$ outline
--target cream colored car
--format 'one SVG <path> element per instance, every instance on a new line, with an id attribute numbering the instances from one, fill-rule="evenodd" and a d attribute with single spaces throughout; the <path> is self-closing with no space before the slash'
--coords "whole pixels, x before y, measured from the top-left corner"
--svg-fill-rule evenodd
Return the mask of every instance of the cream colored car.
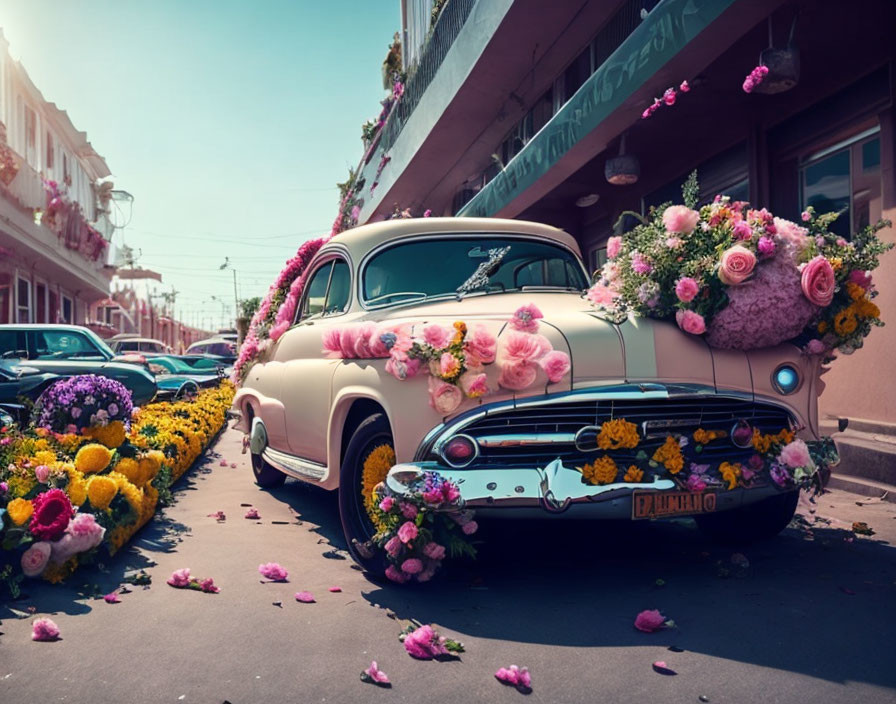
<path id="1" fill-rule="evenodd" d="M 560 230 L 533 223 L 496 219 L 434 218 L 389 221 L 360 227 L 329 240 L 312 261 L 294 325 L 251 367 L 234 401 L 242 431 L 248 432 L 256 483 L 271 488 L 290 476 L 340 493 L 341 520 L 355 559 L 366 561 L 356 548 L 373 534 L 368 491 L 380 480 L 399 492 L 424 471 L 434 471 L 459 482 L 465 504 L 483 513 L 497 512 L 522 517 L 656 518 L 694 514 L 702 528 L 720 535 L 766 537 L 780 532 L 793 515 L 798 493 L 795 484 L 779 485 L 769 479 L 768 467 L 756 469 L 752 437 L 791 431 L 809 443 L 819 443 L 816 399 L 820 389 L 816 363 L 790 344 L 750 353 L 713 349 L 669 323 L 635 317 L 618 325 L 601 318 L 582 293 L 591 284 L 574 238 Z M 366 323 L 364 330 L 393 331 L 419 339 L 428 326 L 474 330 L 501 343 L 514 333 L 509 322 L 520 309 L 541 311 L 537 333 L 569 359 L 569 372 L 552 384 L 541 369 L 529 387 L 515 391 L 502 385 L 500 364 L 484 364 L 488 393 L 475 398 L 465 394 L 456 409 L 430 402 L 429 387 L 437 371 L 430 365 L 413 378 L 397 379 L 394 364 L 364 346 L 357 354 L 332 355 L 332 336 Z M 600 433 L 613 418 L 637 430 L 637 447 L 607 447 Z M 384 446 L 394 449 L 394 468 L 371 462 L 372 452 Z M 611 456 L 618 475 L 594 472 L 601 456 Z M 664 465 L 663 445 L 675 456 L 678 443 L 685 466 Z"/>

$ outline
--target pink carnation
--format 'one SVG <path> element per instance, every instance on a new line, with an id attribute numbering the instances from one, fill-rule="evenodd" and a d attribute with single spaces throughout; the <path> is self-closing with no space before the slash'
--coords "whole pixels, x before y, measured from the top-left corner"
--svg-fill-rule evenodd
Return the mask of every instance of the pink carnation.
<path id="1" fill-rule="evenodd" d="M 464 345 L 464 349 L 467 356 L 467 365 L 468 367 L 480 364 L 487 364 L 493 362 L 495 358 L 497 342 L 495 337 L 488 330 L 485 326 L 480 324 L 475 326 L 473 330 L 467 334 Z"/>
<path id="2" fill-rule="evenodd" d="M 815 305 L 823 307 L 827 306 L 832 302 L 836 285 L 836 281 L 833 269 L 829 261 L 823 255 L 818 255 L 811 260 L 803 267 L 801 277 L 801 287 L 804 294 L 809 301 Z"/>
<path id="3" fill-rule="evenodd" d="M 688 310 L 678 310 L 676 313 L 676 322 L 681 329 L 691 334 L 698 335 L 703 334 L 706 329 L 704 317 L 694 311 Z"/>
<path id="4" fill-rule="evenodd" d="M 405 545 L 416 538 L 418 534 L 417 526 L 411 521 L 407 521 L 400 526 L 397 534 L 400 541 Z"/>
<path id="5" fill-rule="evenodd" d="M 390 564 L 385 571 L 385 576 L 392 581 L 398 583 L 402 583 L 407 582 L 410 578 L 410 576 L 403 573 L 393 565 Z"/>
<path id="6" fill-rule="evenodd" d="M 537 377 L 537 368 L 535 364 L 530 362 L 513 362 L 501 365 L 501 371 L 498 381 L 499 385 L 506 389 L 511 390 L 518 391 L 526 389 L 534 383 Z"/>
<path id="7" fill-rule="evenodd" d="M 740 245 L 734 245 L 724 252 L 721 257 L 718 275 L 722 282 L 730 286 L 740 284 L 752 274 L 756 264 L 756 258 L 752 251 Z"/>
<path id="8" fill-rule="evenodd" d="M 676 295 L 681 302 L 688 302 L 694 299 L 699 290 L 699 286 L 696 280 L 690 277 L 683 277 L 676 282 L 675 291 Z"/>
<path id="9" fill-rule="evenodd" d="M 558 383 L 569 372 L 571 365 L 569 355 L 564 352 L 555 350 L 548 353 L 539 361 L 542 368 L 546 373 L 551 383 Z"/>
<path id="10" fill-rule="evenodd" d="M 288 571 L 276 562 L 271 562 L 259 565 L 258 570 L 264 577 L 273 581 L 287 581 L 288 575 Z"/>
<path id="11" fill-rule="evenodd" d="M 393 557 L 397 556 L 400 552 L 402 548 L 402 542 L 400 538 L 396 535 L 391 537 L 385 544 L 383 547 L 388 554 Z"/>
<path id="12" fill-rule="evenodd" d="M 542 313 L 534 304 L 527 304 L 517 309 L 514 313 L 510 321 L 510 326 L 517 331 L 532 333 L 538 332 L 538 320 L 544 317 Z"/>
<path id="13" fill-rule="evenodd" d="M 782 448 L 778 460 L 782 463 L 792 468 L 806 468 L 811 466 L 812 462 L 808 447 L 805 442 L 799 439 L 795 439 L 790 443 Z"/>
<path id="14" fill-rule="evenodd" d="M 173 572 L 167 581 L 168 584 L 174 587 L 181 588 L 189 587 L 190 583 L 190 568 L 183 568 Z"/>
<path id="15" fill-rule="evenodd" d="M 434 542 L 431 542 L 426 544 L 423 550 L 424 555 L 429 558 L 435 560 L 440 560 L 444 559 L 446 552 L 445 547 Z"/>
<path id="16" fill-rule="evenodd" d="M 54 641 L 58 639 L 60 635 L 60 631 L 57 625 L 50 618 L 37 618 L 32 625 L 32 640 L 37 641 Z"/>
<path id="17" fill-rule="evenodd" d="M 610 259 L 615 259 L 621 250 L 622 244 L 622 236 L 610 236 L 607 241 L 607 257 Z"/>
<path id="18" fill-rule="evenodd" d="M 663 213 L 662 220 L 665 228 L 669 233 L 687 234 L 691 233 L 695 228 L 699 222 L 700 216 L 698 212 L 683 205 L 674 205 L 666 208 Z"/>
<path id="19" fill-rule="evenodd" d="M 443 325 L 433 324 L 425 327 L 423 332 L 424 342 L 434 348 L 439 349 L 447 347 L 452 338 L 451 331 Z"/>
<path id="20" fill-rule="evenodd" d="M 635 628 L 644 632 L 654 632 L 663 629 L 666 619 L 658 610 L 646 610 L 639 613 L 636 618 L 634 624 Z"/>
<path id="21" fill-rule="evenodd" d="M 430 406 L 441 415 L 448 415 L 454 412 L 463 400 L 463 392 L 456 386 L 443 381 L 435 377 L 430 376 L 428 383 L 430 402 Z"/>
<path id="22" fill-rule="evenodd" d="M 449 652 L 444 644 L 445 640 L 429 625 L 423 625 L 405 636 L 404 645 L 407 652 L 413 657 L 420 659 L 430 659 L 441 655 L 445 655 Z"/>
<path id="23" fill-rule="evenodd" d="M 423 571 L 423 565 L 422 561 L 416 558 L 410 558 L 403 561 L 401 565 L 401 570 L 406 574 L 415 575 Z"/>
<path id="24" fill-rule="evenodd" d="M 416 518 L 418 511 L 417 507 L 413 503 L 401 502 L 400 505 L 400 510 L 404 518 L 408 520 L 412 520 Z"/>

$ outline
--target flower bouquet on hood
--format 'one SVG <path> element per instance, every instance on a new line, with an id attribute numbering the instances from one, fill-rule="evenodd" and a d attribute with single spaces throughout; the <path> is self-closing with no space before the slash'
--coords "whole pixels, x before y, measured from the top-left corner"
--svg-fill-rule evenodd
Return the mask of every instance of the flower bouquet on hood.
<path id="1" fill-rule="evenodd" d="M 374 489 L 376 502 L 374 523 L 380 529 L 372 540 L 374 545 L 384 550 L 389 564 L 385 572 L 386 577 L 395 582 L 428 581 L 434 576 L 446 555 L 454 556 L 465 555 L 475 558 L 476 550 L 466 539 L 479 529 L 471 511 L 463 509 L 463 502 L 457 485 L 434 472 L 425 472 L 417 482 L 410 486 L 405 494 L 394 494 L 383 482 Z"/>
<path id="2" fill-rule="evenodd" d="M 720 196 L 697 211 L 698 190 L 695 171 L 683 187 L 684 204 L 652 208 L 642 223 L 621 237 L 610 237 L 607 248 L 608 260 L 588 295 L 592 303 L 613 321 L 620 322 L 630 314 L 673 320 L 687 333 L 704 336 L 712 347 L 744 350 L 772 346 L 792 339 L 813 354 L 828 354 L 835 346 L 846 352 L 856 348 L 874 325 L 881 325 L 878 308 L 870 301 L 878 294 L 871 283 L 871 271 L 878 266 L 878 257 L 894 245 L 882 243 L 875 233 L 890 223 L 882 221 L 865 229 L 849 241 L 829 231 L 838 214 L 816 215 L 811 207 L 801 214 L 802 225 L 775 216 L 765 209 L 753 209 L 747 203 Z"/>

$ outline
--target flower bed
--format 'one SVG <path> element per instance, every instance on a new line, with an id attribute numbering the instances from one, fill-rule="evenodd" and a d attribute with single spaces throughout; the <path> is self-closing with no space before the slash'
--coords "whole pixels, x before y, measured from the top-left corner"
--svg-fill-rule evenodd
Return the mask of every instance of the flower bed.
<path id="1" fill-rule="evenodd" d="M 0 576 L 15 597 L 22 577 L 41 577 L 53 583 L 63 580 L 81 564 L 90 563 L 101 550 L 112 556 L 154 515 L 157 507 L 170 501 L 170 487 L 193 464 L 223 426 L 233 395 L 233 386 L 225 381 L 219 388 L 203 390 L 191 401 L 153 403 L 137 410 L 129 419 L 116 418 L 130 402 L 100 377 L 77 377 L 58 383 L 35 410 L 35 424 L 24 431 L 4 427 L 0 433 Z M 85 417 L 85 425 L 70 422 Z M 60 411 L 60 403 L 69 410 Z"/>

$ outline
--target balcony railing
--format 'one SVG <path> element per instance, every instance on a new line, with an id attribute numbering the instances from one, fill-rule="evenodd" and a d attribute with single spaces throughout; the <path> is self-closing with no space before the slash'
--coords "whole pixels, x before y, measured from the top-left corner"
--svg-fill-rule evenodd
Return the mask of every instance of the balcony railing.
<path id="1" fill-rule="evenodd" d="M 32 210 L 44 209 L 46 196 L 40 174 L 29 165 L 23 159 L 19 158 L 20 165 L 17 173 L 7 188 L 8 193 L 24 208 Z"/>
<path id="2" fill-rule="evenodd" d="M 452 45 L 459 34 L 477 0 L 448 0 L 440 14 L 429 39 L 423 48 L 419 59 L 406 83 L 403 96 L 391 113 L 379 137 L 378 149 L 385 153 L 392 148 L 405 125 L 432 81 Z"/>

